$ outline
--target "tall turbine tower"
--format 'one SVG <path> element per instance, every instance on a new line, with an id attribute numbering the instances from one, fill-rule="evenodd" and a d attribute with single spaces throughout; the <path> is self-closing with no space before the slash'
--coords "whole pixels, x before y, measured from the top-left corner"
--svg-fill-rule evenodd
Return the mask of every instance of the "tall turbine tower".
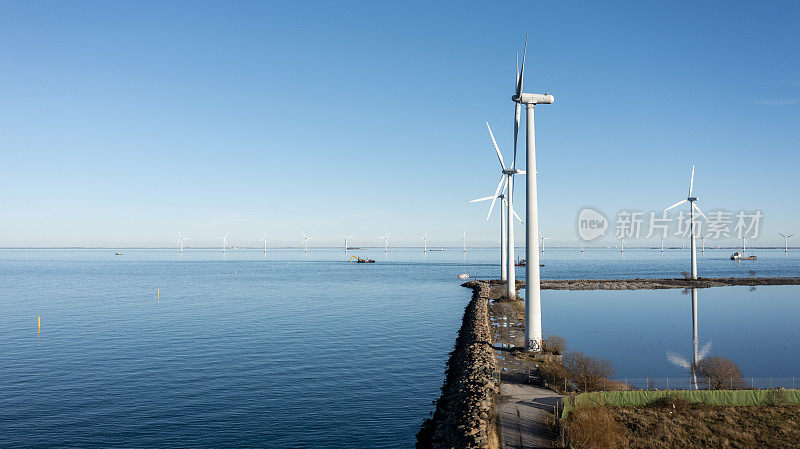
<path id="1" fill-rule="evenodd" d="M 785 234 L 779 233 L 785 240 L 785 253 L 788 253 L 788 238 L 793 236 L 793 234 L 783 235 Z"/>
<path id="2" fill-rule="evenodd" d="M 515 93 L 511 100 L 515 103 L 514 139 L 516 148 L 517 135 L 519 129 L 521 104 L 526 104 L 526 170 L 527 174 L 526 185 L 526 265 L 525 326 L 525 350 L 540 351 L 542 337 L 539 256 L 537 236 L 539 232 L 538 219 L 538 205 L 536 177 L 534 106 L 538 104 L 551 104 L 555 101 L 553 95 L 531 94 L 523 93 L 524 67 L 527 42 L 527 36 L 522 64 L 517 80 Z"/>
<path id="3" fill-rule="evenodd" d="M 424 253 L 427 254 L 427 233 L 425 233 L 422 239 L 423 239 L 424 243 Z"/>
<path id="4" fill-rule="evenodd" d="M 187 237 L 182 236 L 182 234 L 178 230 L 179 238 L 177 243 L 180 245 L 180 255 L 181 253 L 182 255 L 184 246 L 183 243 L 184 240 L 189 240 L 189 238 Z"/>
<path id="5" fill-rule="evenodd" d="M 463 253 L 466 253 L 466 234 L 464 230 L 461 239 L 463 242 Z"/>
<path id="6" fill-rule="evenodd" d="M 515 257 L 514 230 L 513 220 L 516 215 L 513 208 L 513 175 L 518 174 L 525 174 L 525 172 L 514 168 L 507 168 L 504 163 L 502 156 L 491 129 L 487 121 L 486 124 L 501 167 L 501 177 L 494 196 L 485 198 L 485 199 L 492 198 L 492 202 L 487 219 L 491 214 L 495 201 L 499 196 L 500 192 L 505 191 L 507 206 L 505 217 L 506 221 L 506 241 L 507 253 L 506 260 L 507 282 L 506 297 L 511 298 L 516 298 L 516 289 L 515 266 L 514 261 Z"/>
<path id="7" fill-rule="evenodd" d="M 690 240 L 691 262 L 691 279 L 697 279 L 696 247 L 695 238 L 695 233 L 694 214 L 695 210 L 707 220 L 707 218 L 696 204 L 697 198 L 692 196 L 693 188 L 694 166 L 693 164 L 690 180 L 690 184 L 687 198 L 672 205 L 664 210 L 665 212 L 680 205 L 688 202 L 690 206 Z"/>

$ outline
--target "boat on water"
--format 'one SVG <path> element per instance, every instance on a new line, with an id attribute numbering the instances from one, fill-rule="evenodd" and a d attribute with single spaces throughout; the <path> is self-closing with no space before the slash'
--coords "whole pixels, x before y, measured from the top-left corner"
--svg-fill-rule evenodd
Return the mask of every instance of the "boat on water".
<path id="1" fill-rule="evenodd" d="M 115 256 L 116 255 L 118 256 L 124 254 L 121 252 L 115 252 Z"/>
<path id="2" fill-rule="evenodd" d="M 347 247 L 346 250 L 361 250 L 361 248 L 359 247 Z"/>
<path id="3" fill-rule="evenodd" d="M 527 262 L 526 259 L 520 259 L 515 262 L 515 266 L 525 267 L 527 266 Z M 538 265 L 541 267 L 542 267 L 546 266 L 543 264 Z"/>
<path id="4" fill-rule="evenodd" d="M 466 273 L 463 273 L 457 276 L 459 277 L 457 278 L 462 279 L 469 279 L 470 276 Z"/>
<path id="5" fill-rule="evenodd" d="M 353 259 L 356 259 L 356 263 L 375 263 L 375 260 L 361 258 L 357 256 L 351 256 L 350 261 L 351 262 L 353 262 Z"/>
<path id="6" fill-rule="evenodd" d="M 444 251 L 444 248 L 440 248 L 436 249 L 437 248 L 432 248 L 428 249 L 429 252 L 440 251 Z"/>
<path id="7" fill-rule="evenodd" d="M 741 253 L 737 251 L 732 254 L 730 258 L 732 260 L 757 260 L 757 256 L 745 256 L 741 254 Z"/>

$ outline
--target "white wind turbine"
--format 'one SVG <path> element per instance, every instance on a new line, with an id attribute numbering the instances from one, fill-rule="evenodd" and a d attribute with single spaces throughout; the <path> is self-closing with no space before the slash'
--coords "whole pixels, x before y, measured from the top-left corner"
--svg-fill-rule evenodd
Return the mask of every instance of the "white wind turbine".
<path id="1" fill-rule="evenodd" d="M 189 238 L 187 237 L 182 236 L 181 232 L 179 231 L 178 230 L 179 238 L 177 244 L 181 245 L 180 246 L 180 252 L 182 255 L 184 246 L 183 243 L 184 240 L 189 240 Z"/>
<path id="2" fill-rule="evenodd" d="M 221 239 L 222 239 L 222 249 L 223 255 L 226 251 L 226 247 L 230 248 L 230 245 L 228 241 L 227 242 L 228 233 L 227 233 L 223 236 L 217 237 Z"/>
<path id="3" fill-rule="evenodd" d="M 779 233 L 785 240 L 785 253 L 788 253 L 788 238 L 793 236 L 793 234 L 783 235 L 785 234 Z"/>
<path id="4" fill-rule="evenodd" d="M 624 253 L 624 245 L 625 241 L 624 238 L 620 237 L 617 238 L 621 241 L 620 242 L 621 252 Z"/>
<path id="5" fill-rule="evenodd" d="M 705 235 L 703 234 L 701 234 L 701 253 L 704 253 L 705 246 L 704 243 Z"/>
<path id="6" fill-rule="evenodd" d="M 671 352 L 667 352 L 667 357 L 668 361 L 687 370 L 692 375 L 693 385 L 696 390 L 698 387 L 696 369 L 698 363 L 709 355 L 711 347 L 711 340 L 699 350 L 698 325 L 697 288 L 691 289 L 692 295 L 692 318 L 693 324 L 692 328 L 693 360 L 694 361 L 690 362 L 681 356 Z"/>
<path id="7" fill-rule="evenodd" d="M 540 240 L 540 244 L 541 252 L 544 252 L 544 240 L 551 239 L 548 237 L 544 237 L 540 232 L 539 234 Z"/>
<path id="8" fill-rule="evenodd" d="M 308 242 L 309 240 L 313 240 L 315 238 L 307 236 L 303 231 L 303 239 L 299 246 L 303 246 L 305 247 L 304 251 L 307 255 L 308 249 Z"/>
<path id="9" fill-rule="evenodd" d="M 423 239 L 424 243 L 424 252 L 427 253 L 427 233 L 425 233 L 422 239 Z"/>
<path id="10" fill-rule="evenodd" d="M 340 236 L 342 236 L 344 240 L 344 251 L 347 252 L 348 250 L 348 239 L 353 237 L 353 235 L 349 235 L 341 234 L 340 232 Z"/>
<path id="11" fill-rule="evenodd" d="M 695 231 L 694 214 L 695 210 L 707 220 L 705 215 L 695 203 L 698 199 L 692 196 L 693 188 L 694 170 L 694 166 L 693 164 L 690 180 L 690 184 L 687 198 L 672 205 L 665 209 L 664 212 L 665 212 L 680 205 L 688 202 L 690 210 L 690 240 L 691 262 L 691 275 L 692 279 L 697 279 L 696 249 L 695 238 Z"/>
<path id="12" fill-rule="evenodd" d="M 388 253 L 388 238 L 390 234 L 390 232 L 386 232 L 388 233 L 384 236 L 380 236 L 378 237 L 385 240 L 385 253 Z"/>
<path id="13" fill-rule="evenodd" d="M 540 278 L 538 243 L 537 237 L 539 232 L 538 219 L 538 198 L 536 181 L 537 177 L 535 147 L 534 107 L 538 104 L 551 104 L 555 101 L 552 95 L 523 93 L 524 68 L 527 40 L 527 36 L 523 55 L 523 59 L 515 88 L 515 93 L 511 99 L 515 104 L 514 141 L 515 151 L 513 169 L 515 168 L 517 138 L 519 129 L 521 104 L 526 104 L 526 170 L 527 174 L 526 185 L 526 281 L 524 337 L 526 350 L 540 351 L 542 341 Z M 512 186 L 508 190 L 514 191 Z M 514 204 L 509 200 L 510 205 Z"/>
<path id="14" fill-rule="evenodd" d="M 474 201 L 479 201 L 493 199 L 487 217 L 488 222 L 495 203 L 501 192 L 505 191 L 505 198 L 508 206 L 505 212 L 506 226 L 506 246 L 507 250 L 506 261 L 507 282 L 506 297 L 515 299 L 516 295 L 514 253 L 514 230 L 513 219 L 516 215 L 513 208 L 513 176 L 516 174 L 525 174 L 525 172 L 512 167 L 508 168 L 505 166 L 503 158 L 491 129 L 490 125 L 486 122 L 489 133 L 500 164 L 501 172 L 501 177 L 493 196 L 482 198 Z"/>
<path id="15" fill-rule="evenodd" d="M 742 239 L 743 241 L 743 249 L 742 253 L 744 253 L 746 252 L 747 242 L 746 238 L 743 237 Z"/>
<path id="16" fill-rule="evenodd" d="M 507 207 L 507 203 L 505 197 L 505 187 L 502 192 L 497 196 L 489 196 L 472 200 L 469 202 L 472 203 L 486 201 L 496 199 L 500 199 L 500 241 L 500 250 L 501 259 L 500 263 L 501 269 L 501 281 L 507 281 L 508 261 L 508 246 L 506 219 L 506 215 L 505 211 Z M 524 223 L 518 215 L 512 210 L 514 216 L 520 223 Z M 487 222 L 488 220 L 490 216 L 487 216 Z"/>
<path id="17" fill-rule="evenodd" d="M 264 253 L 266 256 L 267 252 L 267 235 L 265 232 L 264 236 L 258 241 L 263 241 L 264 243 Z"/>

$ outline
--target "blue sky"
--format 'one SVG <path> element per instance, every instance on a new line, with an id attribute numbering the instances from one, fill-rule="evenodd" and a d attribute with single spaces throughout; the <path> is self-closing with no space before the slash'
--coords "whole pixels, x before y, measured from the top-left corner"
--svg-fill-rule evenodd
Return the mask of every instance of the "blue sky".
<path id="1" fill-rule="evenodd" d="M 575 242 L 577 211 L 591 205 L 613 219 L 618 210 L 658 210 L 685 197 L 691 164 L 697 164 L 695 191 L 704 209 L 761 210 L 765 216 L 758 244 L 777 244 L 777 232 L 800 232 L 800 213 L 797 206 L 800 129 L 800 5 L 792 2 L 451 2 L 19 2 L 0 3 L 0 193 L 0 246 L 172 246 L 180 229 L 196 245 L 217 245 L 217 236 L 229 231 L 233 244 L 252 245 L 267 231 L 276 245 L 297 245 L 303 231 L 316 237 L 316 244 L 339 244 L 339 232 L 355 234 L 354 245 L 381 245 L 378 236 L 391 231 L 393 245 L 419 244 L 425 231 L 436 244 L 455 244 L 465 229 L 472 244 L 492 244 L 497 238 L 496 217 L 486 223 L 487 205 L 468 205 L 467 200 L 492 193 L 499 171 L 483 121 L 489 120 L 507 159 L 511 155 L 515 56 L 529 34 L 526 92 L 552 92 L 557 103 L 536 108 L 541 230 L 557 245 Z M 522 210 L 524 180 L 517 178 L 517 209 Z"/>

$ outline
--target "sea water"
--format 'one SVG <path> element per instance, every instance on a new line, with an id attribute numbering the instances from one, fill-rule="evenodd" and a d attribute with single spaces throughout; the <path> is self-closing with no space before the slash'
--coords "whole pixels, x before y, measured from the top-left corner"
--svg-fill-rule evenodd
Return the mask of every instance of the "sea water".
<path id="1" fill-rule="evenodd" d="M 313 248 L 306 254 L 297 249 L 231 250 L 224 255 L 218 250 L 127 250 L 119 257 L 111 250 L 0 250 L 0 447 L 364 447 L 412 447 L 418 426 L 433 408 L 470 291 L 460 286 L 459 273 L 485 278 L 498 276 L 497 249 L 454 249 L 425 253 L 421 249 L 365 249 L 354 254 L 375 259 L 375 264 L 352 264 L 343 250 Z M 677 375 L 679 369 L 665 361 L 666 350 L 689 356 L 691 349 L 691 298 L 680 290 L 619 292 L 543 292 L 544 330 L 566 337 L 570 348 L 605 357 L 614 362 L 618 376 Z M 798 287 L 732 287 L 700 290 L 698 300 L 701 345 L 712 340 L 712 354 L 722 354 L 737 361 L 747 376 L 790 375 L 798 371 Z M 624 254 L 609 250 L 544 249 L 542 278 L 676 277 L 688 267 L 688 251 L 627 250 Z M 701 276 L 800 275 L 800 259 L 776 250 L 756 250 L 759 261 L 730 262 L 729 250 L 708 250 L 699 260 Z M 517 268 L 518 279 L 524 279 L 524 268 Z"/>

